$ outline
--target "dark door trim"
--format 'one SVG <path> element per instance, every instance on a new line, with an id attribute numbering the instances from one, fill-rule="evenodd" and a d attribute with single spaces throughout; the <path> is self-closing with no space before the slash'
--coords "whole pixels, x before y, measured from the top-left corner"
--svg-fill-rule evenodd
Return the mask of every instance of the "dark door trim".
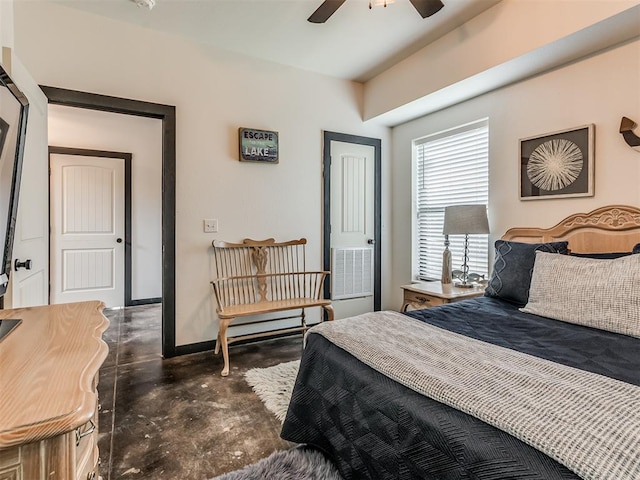
<path id="1" fill-rule="evenodd" d="M 168 358 L 176 355 L 175 328 L 175 223 L 176 201 L 175 197 L 176 185 L 176 110 L 174 106 L 146 102 L 47 86 L 40 87 L 48 98 L 49 103 L 88 109 L 160 119 L 162 120 L 162 275 L 162 356 Z"/>
<path id="2" fill-rule="evenodd" d="M 132 305 L 131 301 L 132 291 L 131 281 L 132 277 L 132 258 L 131 253 L 132 225 L 131 221 L 132 217 L 131 208 L 131 170 L 132 154 L 130 153 L 85 149 L 53 146 L 49 146 L 49 168 L 51 172 L 51 154 L 58 154 L 122 159 L 124 161 L 124 205 L 125 209 L 124 228 L 124 284 L 124 305 L 128 306 Z M 51 198 L 51 190 L 49 187 L 49 198 Z"/>
<path id="3" fill-rule="evenodd" d="M 331 215 L 330 194 L 331 164 L 331 141 L 337 141 L 370 146 L 374 147 L 374 170 L 375 174 L 374 185 L 374 264 L 374 310 L 379 311 L 381 307 L 381 197 L 381 139 L 324 131 L 323 150 L 323 195 L 324 199 L 323 208 L 323 266 L 324 270 L 330 270 L 331 227 L 330 223 Z M 330 298 L 330 283 L 327 277 L 324 286 L 324 298 Z"/>

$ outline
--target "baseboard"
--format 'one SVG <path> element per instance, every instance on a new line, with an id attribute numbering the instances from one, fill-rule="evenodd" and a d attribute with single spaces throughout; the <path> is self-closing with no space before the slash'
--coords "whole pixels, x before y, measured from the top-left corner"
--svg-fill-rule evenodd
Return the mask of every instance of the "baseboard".
<path id="1" fill-rule="evenodd" d="M 155 297 L 157 298 L 153 298 L 141 299 L 131 300 L 129 305 L 126 306 L 136 306 L 153 304 L 162 303 L 162 297 Z"/>
<path id="2" fill-rule="evenodd" d="M 172 357 L 191 354 L 195 353 L 199 353 L 213 350 L 215 347 L 215 340 L 210 340 L 212 341 L 208 341 L 176 346 L 175 349 L 175 353 Z"/>
<path id="3" fill-rule="evenodd" d="M 215 350 L 215 340 L 210 341 L 200 342 L 191 344 L 176 346 L 175 349 L 175 356 L 178 356 Z M 267 341 L 295 336 L 303 336 L 299 333 L 285 333 L 283 334 L 275 334 L 271 336 L 257 339 L 250 339 L 234 341 L 230 348 L 240 345 L 243 345 Z M 316 324 L 310 324 L 309 327 L 310 327 Z"/>

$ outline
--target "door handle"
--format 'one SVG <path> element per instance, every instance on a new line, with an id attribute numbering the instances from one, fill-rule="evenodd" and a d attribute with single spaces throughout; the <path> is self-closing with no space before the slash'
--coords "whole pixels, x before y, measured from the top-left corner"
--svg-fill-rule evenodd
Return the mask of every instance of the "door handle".
<path id="1" fill-rule="evenodd" d="M 32 262 L 31 259 L 28 259 L 23 262 L 20 262 L 17 258 L 14 263 L 14 268 L 17 272 L 20 268 L 25 268 L 28 270 L 30 270 L 32 266 Z"/>
<path id="2" fill-rule="evenodd" d="M 122 241 L 122 238 L 117 238 L 116 242 L 118 243 L 122 243 L 123 239 Z"/>
<path id="3" fill-rule="evenodd" d="M 86 436 L 90 435 L 96 430 L 96 426 L 94 422 L 90 418 L 89 422 L 90 426 L 84 430 L 86 431 L 80 432 L 80 427 L 76 428 L 75 432 L 76 440 L 76 445 L 77 447 L 80 443 L 81 439 L 85 437 Z"/>
<path id="4" fill-rule="evenodd" d="M 368 244 L 373 245 L 376 243 L 375 240 L 376 239 L 368 239 L 367 242 Z"/>

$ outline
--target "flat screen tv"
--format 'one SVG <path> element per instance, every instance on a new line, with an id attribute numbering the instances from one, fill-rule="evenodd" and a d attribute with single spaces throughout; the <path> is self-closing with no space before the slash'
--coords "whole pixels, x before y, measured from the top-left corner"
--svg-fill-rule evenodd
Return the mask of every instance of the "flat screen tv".
<path id="1" fill-rule="evenodd" d="M 2 263 L 0 267 L 0 307 L 3 306 L 3 297 L 6 292 L 12 265 L 12 251 L 15 232 L 21 174 L 27 122 L 28 102 L 26 98 L 10 78 L 4 69 L 0 65 L 0 245 L 2 249 Z"/>

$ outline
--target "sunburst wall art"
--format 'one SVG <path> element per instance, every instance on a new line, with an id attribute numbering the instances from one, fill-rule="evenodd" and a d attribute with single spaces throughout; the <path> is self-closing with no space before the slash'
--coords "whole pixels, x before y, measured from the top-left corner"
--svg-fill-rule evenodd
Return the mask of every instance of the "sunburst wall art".
<path id="1" fill-rule="evenodd" d="M 591 124 L 572 129 L 523 139 L 520 140 L 520 200 L 526 200 L 590 196 L 594 196 L 594 144 L 595 126 Z"/>

